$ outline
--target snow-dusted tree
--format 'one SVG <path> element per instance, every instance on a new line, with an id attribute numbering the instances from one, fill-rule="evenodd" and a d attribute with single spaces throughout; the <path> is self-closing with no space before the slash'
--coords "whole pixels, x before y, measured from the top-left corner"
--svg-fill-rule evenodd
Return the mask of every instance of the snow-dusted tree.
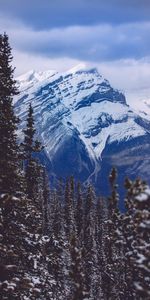
<path id="1" fill-rule="evenodd" d="M 134 224 L 133 215 L 134 211 L 133 204 L 134 204 L 133 199 L 134 188 L 132 187 L 132 183 L 127 177 L 125 180 L 125 187 L 127 190 L 127 194 L 125 200 L 125 204 L 126 212 L 123 217 L 122 224 L 123 235 L 124 245 L 124 261 L 125 267 L 124 271 L 125 279 L 125 292 L 126 296 L 130 299 L 134 299 L 135 298 L 135 294 L 133 284 L 133 277 L 134 269 L 133 271 L 131 262 L 134 250 Z"/>
<path id="2" fill-rule="evenodd" d="M 82 248 L 79 246 L 79 242 L 77 236 L 73 233 L 70 239 L 70 248 L 71 262 L 69 275 L 71 276 L 72 282 L 70 297 L 72 300 L 76 300 L 76 299 L 80 300 L 87 299 L 87 296 L 88 294 L 86 290 L 85 282 L 85 278 L 83 266 Z"/>
<path id="3" fill-rule="evenodd" d="M 126 213 L 123 220 L 123 224 L 125 244 L 125 248 L 126 268 L 125 273 L 127 288 L 126 294 L 127 294 L 129 298 L 142 299 L 149 299 L 150 292 L 149 285 L 149 281 L 150 269 L 148 264 L 149 258 L 149 253 L 150 247 L 149 240 L 150 242 L 149 227 L 149 220 L 150 216 L 149 203 L 150 200 L 149 195 L 149 191 L 146 184 L 139 179 L 138 179 L 133 182 L 126 178 L 125 186 L 127 190 L 126 203 L 127 212 Z"/>
<path id="4" fill-rule="evenodd" d="M 67 274 L 67 269 L 68 261 L 65 255 L 67 241 L 66 240 L 66 236 L 64 230 L 64 221 L 63 217 L 62 203 L 59 201 L 61 200 L 58 196 L 57 192 L 55 190 L 54 192 L 51 196 L 51 202 L 50 209 L 51 213 L 50 218 L 50 222 L 51 226 L 49 232 L 50 240 L 49 238 L 49 243 L 47 244 L 46 251 L 48 266 L 49 273 L 51 277 L 53 283 L 52 292 L 52 296 L 56 299 L 65 299 L 67 294 L 67 290 L 65 285 Z"/>
<path id="5" fill-rule="evenodd" d="M 86 197 L 85 201 L 85 205 L 84 226 L 84 244 L 83 253 L 84 265 L 85 279 L 86 289 L 91 300 L 92 299 L 96 299 L 98 290 L 97 282 L 99 285 L 98 281 L 97 270 L 97 262 L 98 264 L 97 255 L 96 243 L 95 228 L 95 194 L 92 186 L 90 185 L 88 188 Z"/>
<path id="6" fill-rule="evenodd" d="M 49 277 L 46 260 L 43 252 L 45 241 L 42 237 L 42 225 L 43 221 L 41 205 L 37 205 L 23 193 L 20 177 L 19 159 L 20 155 L 17 143 L 16 131 L 18 122 L 13 110 L 12 101 L 13 95 L 17 94 L 17 90 L 15 86 L 15 80 L 13 80 L 13 69 L 11 66 L 12 57 L 7 34 L 0 35 L 0 250 L 0 267 L 1 271 L 0 278 L 0 292 L 2 299 L 9 299 L 13 300 L 18 299 L 46 299 L 50 298 L 49 291 L 51 287 L 48 283 Z M 39 145 L 36 141 L 35 148 L 37 149 Z M 38 186 L 42 183 L 38 182 Z"/>
<path id="7" fill-rule="evenodd" d="M 75 206 L 75 201 L 76 203 L 75 194 L 75 186 L 74 177 L 72 176 L 71 175 L 69 179 L 70 185 L 70 194 L 72 201 L 73 209 Z"/>
<path id="8" fill-rule="evenodd" d="M 65 222 L 65 226 L 66 234 L 69 242 L 71 236 L 76 230 L 75 218 L 75 214 L 73 202 L 73 195 L 72 182 L 72 178 L 69 178 L 66 183 L 65 192 L 65 201 L 64 206 Z"/>
<path id="9" fill-rule="evenodd" d="M 81 247 L 83 244 L 83 238 L 84 222 L 84 205 L 82 192 L 81 188 L 81 184 L 79 183 L 78 182 L 77 187 L 76 199 L 75 216 L 76 226 L 77 230 L 77 234 L 80 245 Z"/>
<path id="10" fill-rule="evenodd" d="M 30 102 L 28 112 L 26 129 L 23 130 L 24 134 L 24 141 L 21 146 L 23 151 L 23 157 L 25 161 L 25 171 L 26 185 L 27 193 L 28 197 L 35 200 L 37 198 L 38 190 L 37 191 L 38 183 L 38 179 L 40 176 L 40 167 L 36 160 L 34 156 L 34 154 L 41 151 L 42 147 L 40 142 L 34 138 L 36 131 L 34 123 L 33 113 L 33 109 L 31 104 Z"/>
<path id="11" fill-rule="evenodd" d="M 96 213 L 96 240 L 97 244 L 98 262 L 98 268 L 100 280 L 101 292 L 101 297 L 99 298 L 109 299 L 111 294 L 111 288 L 114 283 L 114 280 L 112 279 L 111 272 L 109 255 L 110 251 L 109 252 L 110 242 L 110 238 L 111 232 L 109 231 L 108 216 L 109 215 L 108 208 L 107 199 L 103 198 L 99 198 L 98 200 L 97 198 Z"/>
<path id="12" fill-rule="evenodd" d="M 45 296 L 51 288 L 47 282 L 48 278 L 50 279 L 47 267 L 47 265 L 43 250 L 45 241 L 42 238 L 41 231 L 42 233 L 42 213 L 35 205 L 32 200 L 26 198 L 26 196 L 16 197 L 4 193 L 0 198 L 0 204 L 1 208 L 0 212 L 1 234 L 1 240 L 0 244 L 1 250 L 0 255 L 1 275 L 0 279 L 1 283 L 1 291 L 2 299 L 19 299 L 23 300 L 26 296 L 31 299 L 35 297 L 37 299 L 46 299 Z"/>
<path id="13" fill-rule="evenodd" d="M 108 295 L 113 299 L 120 299 L 116 297 L 120 297 L 120 298 L 124 296 L 123 287 L 124 289 L 123 267 L 124 266 L 123 261 L 123 253 L 121 237 L 122 235 L 121 216 L 118 208 L 119 196 L 117 190 L 117 186 L 116 182 L 117 178 L 117 171 L 114 167 L 110 172 L 109 179 L 110 184 L 111 188 L 111 194 L 108 198 L 108 219 L 107 224 L 108 228 L 108 232 L 107 251 L 106 249 L 107 257 L 107 275 L 108 273 L 110 278 L 109 283 L 109 287 L 107 290 Z"/>
<path id="14" fill-rule="evenodd" d="M 44 235 L 49 233 L 50 229 L 49 226 L 50 228 L 50 188 L 49 179 L 46 170 L 47 169 L 43 167 L 41 170 L 41 174 L 42 184 L 40 188 L 41 192 L 42 205 L 43 221 L 43 233 Z"/>
<path id="15" fill-rule="evenodd" d="M 102 250 L 102 244 L 103 228 L 103 224 L 104 220 L 103 219 L 104 215 L 103 204 L 103 198 L 99 197 L 98 196 L 96 203 L 96 216 L 95 214 L 96 218 L 95 220 L 96 226 L 96 239 L 98 255 L 98 262 L 100 269 L 102 266 L 103 260 L 102 255 L 103 257 Z"/>
<path id="16" fill-rule="evenodd" d="M 107 262 L 105 252 L 106 252 L 105 243 L 107 235 L 107 227 L 105 221 L 106 223 L 107 215 L 107 208 L 105 204 L 105 199 L 101 197 L 98 197 L 96 201 L 95 220 L 95 234 L 96 240 L 97 258 L 98 262 L 97 265 L 97 269 L 99 285 L 99 295 L 98 293 L 99 298 L 104 298 L 105 293 L 103 290 L 103 280 L 101 280 L 105 278 L 105 272 L 107 269 Z M 104 284 L 105 286 L 105 281 Z"/>
<path id="17" fill-rule="evenodd" d="M 136 239 L 135 244 L 135 252 L 136 250 L 134 261 L 133 259 L 134 266 L 137 272 L 136 273 L 136 277 L 134 277 L 134 285 L 136 292 L 136 296 L 137 298 L 148 299 L 150 298 L 150 190 L 147 186 L 146 188 L 144 183 L 144 189 L 135 198 L 135 213 L 134 217 L 135 235 Z M 141 184 L 142 186 L 142 181 Z"/>
<path id="18" fill-rule="evenodd" d="M 3 35 L 0 35 L 0 192 L 3 193 L 8 192 L 13 194 L 20 189 L 20 180 L 19 171 L 18 166 L 19 168 L 18 151 L 19 149 L 17 143 L 16 131 L 19 119 L 15 116 L 12 103 L 13 97 L 15 95 L 19 92 L 16 87 L 16 82 L 13 77 L 14 75 L 14 69 L 11 64 L 12 62 L 11 48 L 9 44 L 8 36 L 4 33 Z"/>

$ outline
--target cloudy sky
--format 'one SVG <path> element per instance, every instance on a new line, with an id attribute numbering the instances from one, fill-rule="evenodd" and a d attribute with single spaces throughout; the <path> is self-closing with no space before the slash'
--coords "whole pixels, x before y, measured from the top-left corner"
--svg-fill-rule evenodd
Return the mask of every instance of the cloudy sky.
<path id="1" fill-rule="evenodd" d="M 9 35 L 11 44 L 13 48 L 14 63 L 16 67 L 16 76 L 31 69 L 40 70 L 51 69 L 55 69 L 59 71 L 64 71 L 82 62 L 87 64 L 87 66 L 94 66 L 98 68 L 101 74 L 109 80 L 113 86 L 121 90 L 125 93 L 129 103 L 137 103 L 142 99 L 150 98 L 150 0 L 28 0 L 24 1 L 18 0 L 0 0 L 0 32 L 6 31 Z"/>

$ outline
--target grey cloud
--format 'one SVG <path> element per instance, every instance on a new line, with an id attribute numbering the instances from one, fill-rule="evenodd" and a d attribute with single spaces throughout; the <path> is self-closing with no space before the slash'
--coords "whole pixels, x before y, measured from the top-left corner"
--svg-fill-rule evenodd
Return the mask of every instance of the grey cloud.
<path id="1" fill-rule="evenodd" d="M 150 0 L 82 0 L 25 0 L 27 1 L 15 0 L 12 1 L 8 0 L 0 0 L 1 12 L 8 16 L 17 18 L 21 20 L 26 24 L 30 25 L 33 28 L 38 30 L 51 28 L 68 26 L 81 25 L 94 25 L 102 23 L 106 23 L 114 24 L 131 22 L 140 21 L 146 21 L 150 20 L 149 10 L 150 8 Z"/>
<path id="2" fill-rule="evenodd" d="M 7 29 L 12 41 L 12 46 L 16 49 L 32 53 L 40 54 L 47 57 L 66 57 L 83 60 L 94 61 L 112 60 L 130 58 L 138 59 L 143 57 L 150 56 L 150 41 L 149 37 L 150 29 L 150 22 L 146 22 L 142 23 L 138 23 L 110 26 L 111 25 L 82 26 L 76 26 L 64 28 L 54 29 L 46 31 L 35 31 L 29 28 L 18 26 L 16 25 L 13 29 L 11 23 Z"/>

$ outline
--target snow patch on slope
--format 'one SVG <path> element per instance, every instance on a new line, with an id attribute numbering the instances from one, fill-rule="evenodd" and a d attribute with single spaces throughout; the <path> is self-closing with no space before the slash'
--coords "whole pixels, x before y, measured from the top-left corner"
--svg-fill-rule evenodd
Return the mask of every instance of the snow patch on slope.
<path id="1" fill-rule="evenodd" d="M 105 101 L 100 103 L 94 103 L 90 106 L 81 108 L 79 111 L 72 111 L 71 116 L 71 120 L 73 125 L 77 128 L 81 135 L 80 136 L 87 148 L 91 156 L 96 158 L 100 160 L 102 152 L 105 148 L 106 142 L 111 143 L 116 141 L 119 142 L 127 140 L 136 137 L 141 136 L 145 134 L 145 130 L 134 121 L 135 115 L 132 111 L 130 111 L 129 107 L 116 102 L 117 103 L 112 103 L 109 101 Z"/>
<path id="2" fill-rule="evenodd" d="M 150 96 L 149 98 L 147 94 L 144 99 L 142 95 L 138 95 L 140 96 L 140 99 L 136 100 L 136 95 L 133 97 L 135 98 L 134 101 L 130 101 L 129 105 L 133 108 L 135 112 L 143 118 L 149 121 L 150 121 Z"/>

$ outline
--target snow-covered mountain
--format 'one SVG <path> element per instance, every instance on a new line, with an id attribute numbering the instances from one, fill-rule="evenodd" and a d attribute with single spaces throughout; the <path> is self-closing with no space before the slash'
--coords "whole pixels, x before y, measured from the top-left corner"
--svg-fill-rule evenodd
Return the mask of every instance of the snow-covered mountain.
<path id="1" fill-rule="evenodd" d="M 45 147 L 43 158 L 46 161 L 51 174 L 63 177 L 73 174 L 76 178 L 86 182 L 92 180 L 105 191 L 107 189 L 105 181 L 111 166 L 114 165 L 118 167 L 121 180 L 124 175 L 128 174 L 132 177 L 139 175 L 143 176 L 145 179 L 150 180 L 149 170 L 150 166 L 150 122 L 136 113 L 127 105 L 125 97 L 121 92 L 112 88 L 109 82 L 100 75 L 96 69 L 92 69 L 88 70 L 82 66 L 78 66 L 73 69 L 61 74 L 54 71 L 37 72 L 31 71 L 17 78 L 21 95 L 15 97 L 15 102 L 16 112 L 23 121 L 21 127 L 25 125 L 24 124 L 29 103 L 31 102 L 34 109 L 35 118 L 38 135 Z"/>
<path id="2" fill-rule="evenodd" d="M 135 109 L 141 117 L 147 119 L 149 122 L 150 120 L 150 98 L 148 99 L 146 99 L 142 101 L 140 101 L 140 104 L 138 110 L 137 110 L 136 106 Z"/>

